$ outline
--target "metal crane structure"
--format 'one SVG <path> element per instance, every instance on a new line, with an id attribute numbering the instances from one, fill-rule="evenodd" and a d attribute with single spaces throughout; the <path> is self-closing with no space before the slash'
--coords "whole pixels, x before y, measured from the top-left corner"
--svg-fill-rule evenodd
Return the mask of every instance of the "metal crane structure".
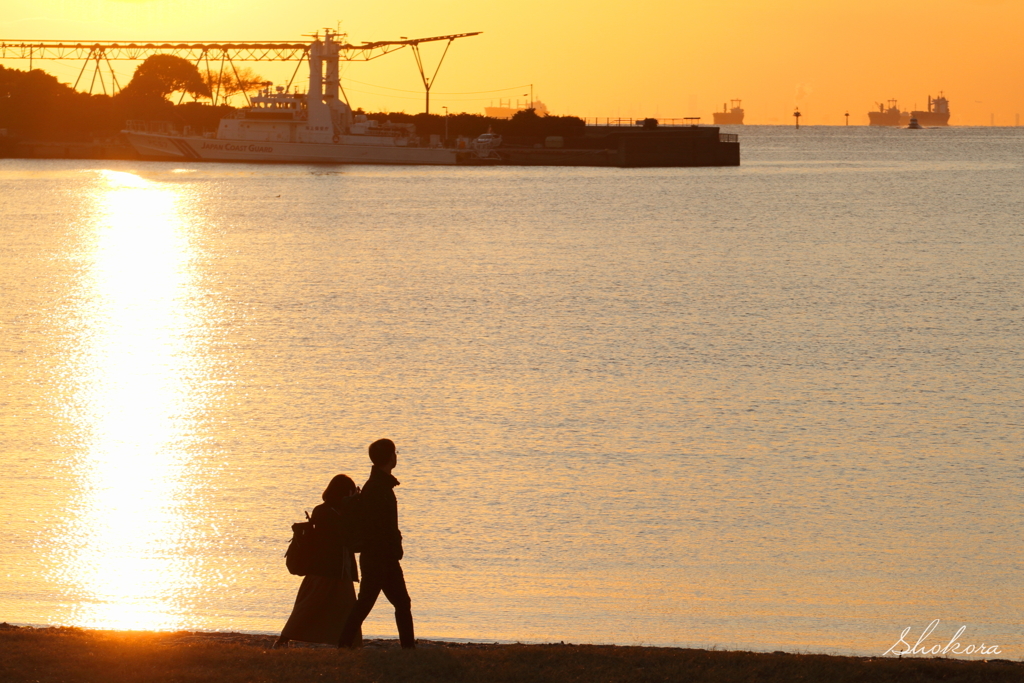
<path id="1" fill-rule="evenodd" d="M 89 66 L 93 66 L 89 89 L 91 95 L 98 79 L 104 95 L 108 92 L 103 70 L 108 69 L 113 93 L 120 90 L 111 61 L 122 60 L 139 61 L 153 55 L 168 54 L 183 58 L 205 71 L 209 82 L 217 83 L 217 91 L 211 96 L 215 105 L 220 95 L 220 84 L 228 67 L 238 77 L 236 62 L 297 61 L 297 65 L 286 87 L 290 89 L 301 64 L 307 61 L 312 45 L 320 40 L 320 32 L 308 36 L 312 43 L 276 41 L 248 42 L 243 41 L 206 43 L 183 41 L 149 42 L 117 42 L 26 40 L 0 40 L 0 59 L 29 61 L 30 71 L 35 60 L 82 60 L 82 67 L 73 87 L 77 89 Z M 413 51 L 426 92 L 426 109 L 429 114 L 429 90 L 449 47 L 455 39 L 478 35 L 482 32 L 474 32 L 422 38 L 405 38 L 395 41 L 365 41 L 357 45 L 337 41 L 340 61 L 369 61 L 407 47 Z M 434 74 L 428 78 L 424 70 L 419 47 L 421 43 L 448 41 Z M 325 28 L 325 35 L 332 35 L 336 41 L 347 39 L 347 35 Z M 215 82 L 212 77 L 216 71 L 219 75 Z M 248 95 L 243 91 L 248 104 Z"/>

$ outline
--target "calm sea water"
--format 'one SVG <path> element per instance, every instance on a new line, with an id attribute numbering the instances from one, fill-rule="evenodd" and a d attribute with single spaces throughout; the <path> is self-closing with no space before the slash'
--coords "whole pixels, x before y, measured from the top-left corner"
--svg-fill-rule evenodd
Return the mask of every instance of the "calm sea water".
<path id="1" fill-rule="evenodd" d="M 650 644 L 882 654 L 911 626 L 910 645 L 935 618 L 941 620 L 926 645 L 945 644 L 962 625 L 961 645 L 999 645 L 1002 658 L 1022 658 L 1024 375 L 1024 131 L 1016 129 L 741 128 L 741 168 L 681 169 L 336 167 L 0 160 L 0 444 L 0 621 L 110 628 L 279 631 L 300 581 L 286 572 L 282 556 L 291 531 L 336 472 L 366 478 L 366 444 L 385 435 L 399 444 L 398 496 L 417 634 L 426 638 Z M 383 598 L 364 627 L 369 635 L 394 636 L 392 613 Z"/>

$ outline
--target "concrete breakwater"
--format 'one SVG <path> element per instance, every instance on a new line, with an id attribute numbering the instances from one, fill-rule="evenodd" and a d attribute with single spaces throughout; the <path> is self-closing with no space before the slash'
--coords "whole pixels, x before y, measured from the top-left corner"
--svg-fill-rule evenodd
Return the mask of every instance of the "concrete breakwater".
<path id="1" fill-rule="evenodd" d="M 482 157 L 471 153 L 460 156 L 460 164 L 488 164 L 560 166 L 676 167 L 715 166 L 738 166 L 740 162 L 739 140 L 736 135 L 721 134 L 718 127 L 664 127 L 588 126 L 572 136 L 551 136 L 544 138 L 512 138 L 492 150 L 492 154 Z"/>
<path id="2" fill-rule="evenodd" d="M 740 161 L 739 143 L 736 135 L 720 134 L 718 127 L 699 127 L 695 126 L 647 128 L 624 126 L 586 126 L 573 131 L 571 135 L 525 136 L 512 136 L 485 155 L 469 149 L 459 154 L 459 163 L 466 165 L 589 166 L 652 167 L 738 166 Z M 11 137 L 0 138 L 0 158 L 56 159 L 137 160 L 143 158 L 124 138 L 120 137 L 83 142 L 25 140 Z"/>
<path id="3" fill-rule="evenodd" d="M 0 158 L 41 159 L 60 159 L 135 160 L 140 158 L 134 148 L 125 140 L 111 140 L 86 142 L 38 141 L 0 138 Z"/>

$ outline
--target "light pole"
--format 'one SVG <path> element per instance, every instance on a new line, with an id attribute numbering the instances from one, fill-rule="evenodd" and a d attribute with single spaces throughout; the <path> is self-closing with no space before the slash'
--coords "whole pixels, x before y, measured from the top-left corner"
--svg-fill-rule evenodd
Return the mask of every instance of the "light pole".
<path id="1" fill-rule="evenodd" d="M 447 146 L 448 134 L 448 106 L 441 106 L 445 111 L 445 131 L 444 146 Z"/>

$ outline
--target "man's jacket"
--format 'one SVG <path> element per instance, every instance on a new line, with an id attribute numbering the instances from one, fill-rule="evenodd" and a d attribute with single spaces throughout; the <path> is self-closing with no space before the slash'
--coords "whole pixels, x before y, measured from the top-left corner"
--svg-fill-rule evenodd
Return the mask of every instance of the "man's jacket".
<path id="1" fill-rule="evenodd" d="M 402 536 L 398 526 L 397 499 L 393 490 L 400 482 L 389 473 L 380 471 L 374 467 L 360 494 L 361 502 L 361 511 L 364 533 L 363 556 L 378 559 L 388 559 L 399 560 L 403 558 Z"/>

